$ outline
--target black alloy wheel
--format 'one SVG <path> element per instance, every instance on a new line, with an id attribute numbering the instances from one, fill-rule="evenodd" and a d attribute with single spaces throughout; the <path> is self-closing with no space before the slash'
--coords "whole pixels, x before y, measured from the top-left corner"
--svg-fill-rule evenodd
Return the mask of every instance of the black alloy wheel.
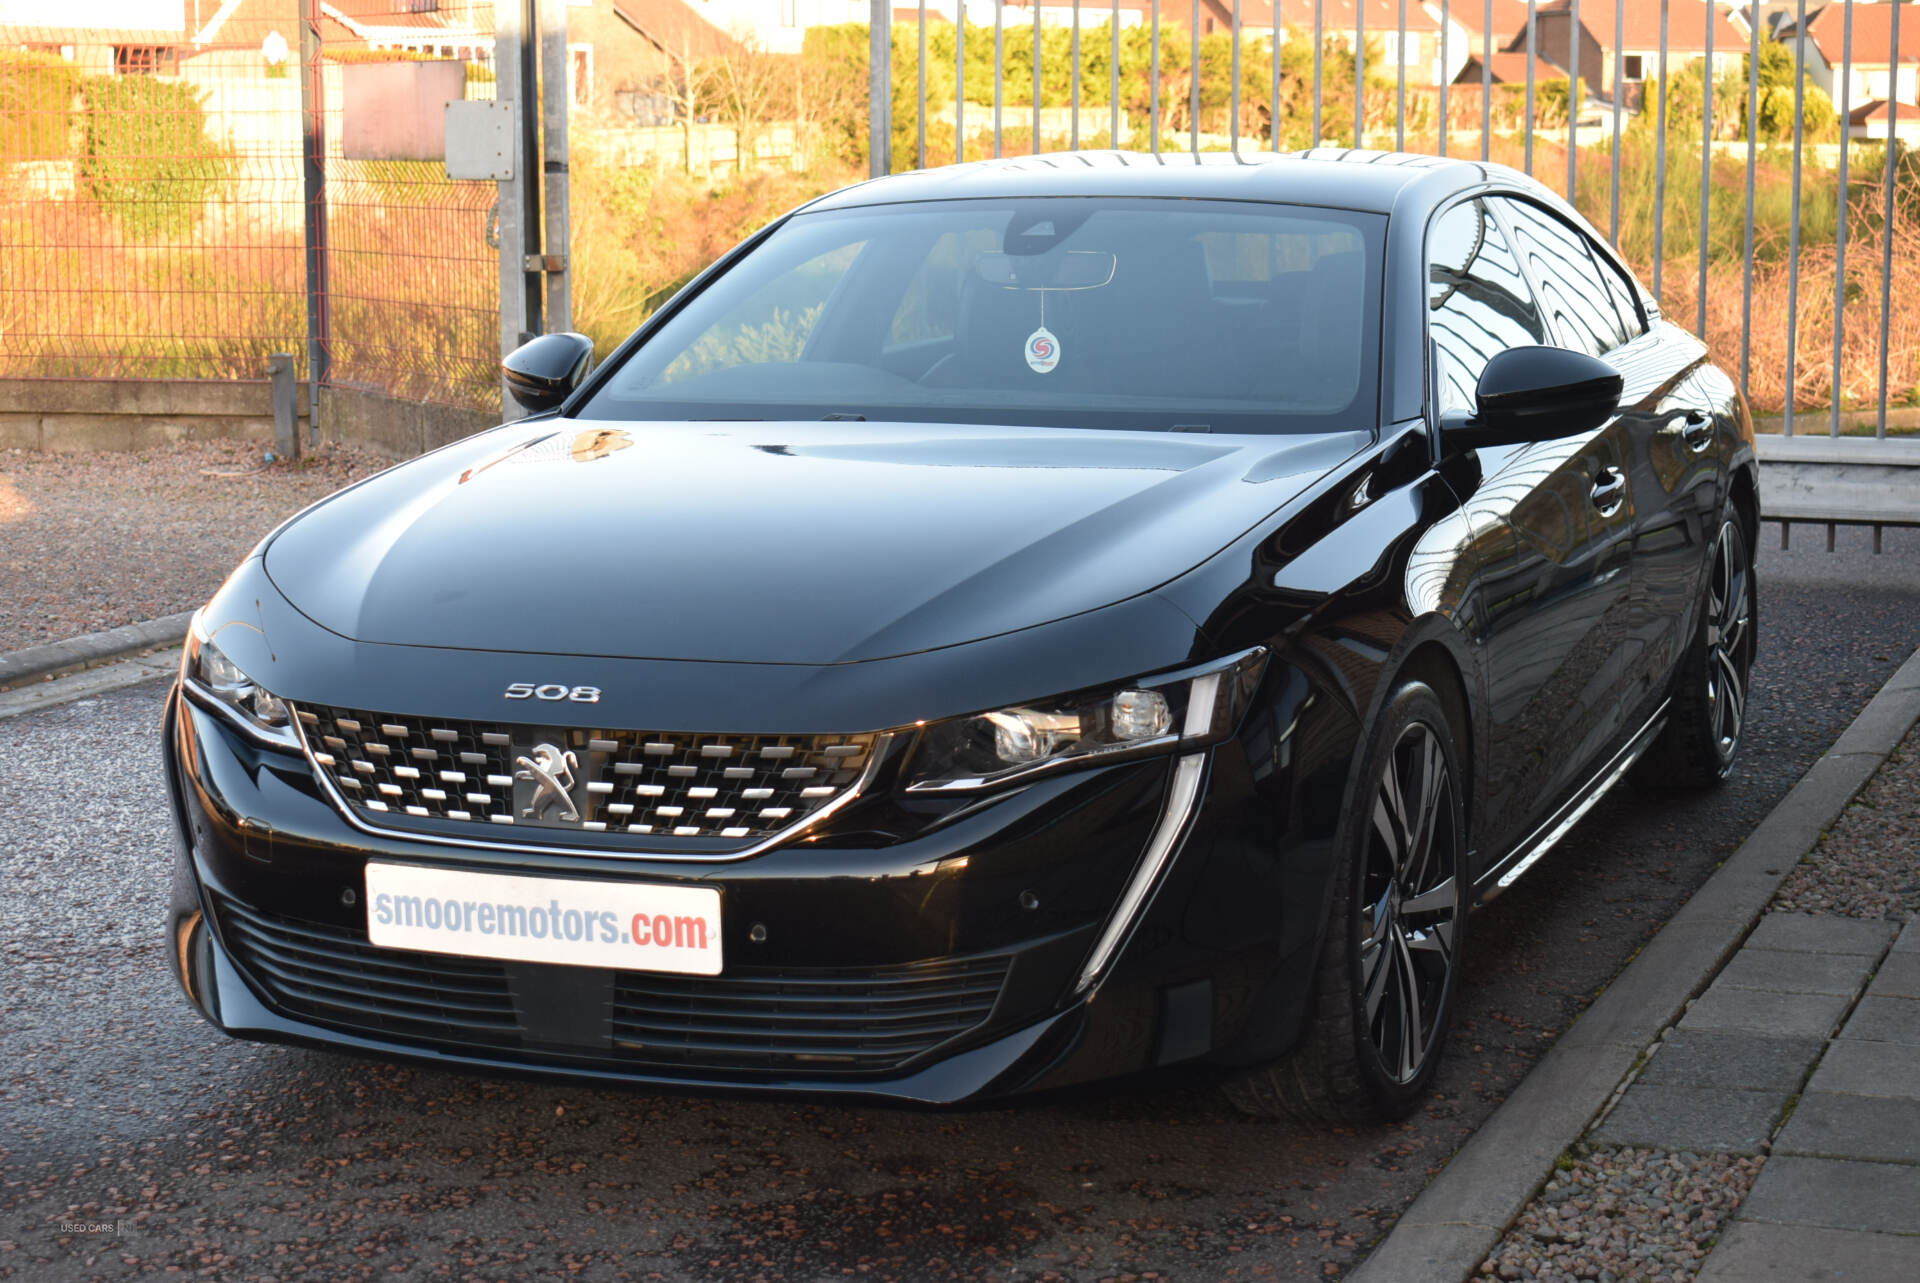
<path id="1" fill-rule="evenodd" d="M 1731 775 L 1746 726 L 1750 674 L 1755 652 L 1756 631 L 1754 626 L 1755 574 L 1747 530 L 1730 505 L 1725 508 L 1708 563 L 1698 625 L 1678 673 L 1664 731 L 1633 770 L 1636 783 L 1649 788 L 1700 787 L 1716 785 Z"/>
<path id="2" fill-rule="evenodd" d="M 1291 1055 L 1227 1084 L 1232 1101 L 1250 1114 L 1367 1123 L 1403 1117 L 1419 1103 L 1438 1069 L 1464 953 L 1470 874 L 1466 867 L 1465 778 L 1449 712 L 1431 687 L 1414 680 L 1399 687 L 1383 712 L 1369 745 L 1347 832 L 1303 1041 Z"/>

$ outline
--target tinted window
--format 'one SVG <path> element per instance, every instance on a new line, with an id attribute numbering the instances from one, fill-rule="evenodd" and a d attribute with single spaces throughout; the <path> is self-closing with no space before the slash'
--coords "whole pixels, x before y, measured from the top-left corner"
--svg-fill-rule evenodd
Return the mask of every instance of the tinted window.
<path id="1" fill-rule="evenodd" d="M 589 417 L 637 419 L 817 419 L 834 413 L 875 419 L 1109 428 L 1195 427 L 1254 433 L 1375 426 L 1383 219 L 1372 214 L 1244 202 L 1053 199 L 936 202 L 799 214 L 664 323 L 618 370 L 581 413 Z"/>
<path id="2" fill-rule="evenodd" d="M 1513 228 L 1522 259 L 1561 345 L 1598 357 L 1627 341 L 1628 335 L 1585 236 L 1538 206 L 1516 199 L 1500 199 L 1497 204 Z"/>
<path id="3" fill-rule="evenodd" d="M 1629 340 L 1647 332 L 1638 303 L 1637 291 L 1602 251 L 1594 249 L 1593 254 L 1601 279 L 1607 289 L 1621 323 L 1623 331 Z"/>
<path id="4" fill-rule="evenodd" d="M 1473 410 L 1478 376 L 1491 357 L 1509 347 L 1549 343 L 1548 332 L 1516 260 L 1499 228 L 1478 202 L 1468 202 L 1445 212 L 1432 228 L 1429 241 L 1430 305 L 1429 333 L 1434 347 L 1440 410 Z"/>

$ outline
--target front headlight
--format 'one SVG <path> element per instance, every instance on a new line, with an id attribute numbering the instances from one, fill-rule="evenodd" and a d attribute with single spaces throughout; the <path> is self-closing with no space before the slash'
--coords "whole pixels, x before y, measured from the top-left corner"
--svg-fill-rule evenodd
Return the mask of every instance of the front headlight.
<path id="1" fill-rule="evenodd" d="M 1205 745 L 1232 734 L 1246 708 L 1266 661 L 1266 648 L 1255 648 L 1209 664 L 1093 690 L 928 724 L 924 729 L 906 771 L 908 792 L 951 792 L 980 790 L 1018 782 L 1040 773 Z"/>
<path id="2" fill-rule="evenodd" d="M 298 747 L 286 703 L 247 676 L 204 630 L 196 614 L 187 635 L 183 672 L 197 694 L 224 712 L 245 731 L 276 746 Z"/>

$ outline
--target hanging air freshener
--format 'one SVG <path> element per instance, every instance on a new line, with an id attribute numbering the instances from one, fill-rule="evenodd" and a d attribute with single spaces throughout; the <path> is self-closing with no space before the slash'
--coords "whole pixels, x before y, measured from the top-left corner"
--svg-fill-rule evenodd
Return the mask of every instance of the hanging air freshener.
<path id="1" fill-rule="evenodd" d="M 1031 334 L 1026 341 L 1025 358 L 1029 367 L 1037 373 L 1048 373 L 1054 369 L 1060 358 L 1059 340 L 1043 325 Z"/>

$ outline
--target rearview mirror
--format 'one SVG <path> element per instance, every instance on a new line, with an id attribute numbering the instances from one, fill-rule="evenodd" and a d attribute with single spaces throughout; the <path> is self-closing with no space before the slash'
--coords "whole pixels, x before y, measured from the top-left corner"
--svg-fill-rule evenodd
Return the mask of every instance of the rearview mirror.
<path id="1" fill-rule="evenodd" d="M 981 281 L 1004 288 L 1045 291 L 1070 291 L 1100 288 L 1112 281 L 1117 265 L 1116 256 L 1109 252 L 1069 250 L 1062 254 L 1025 255 L 1019 256 L 996 252 L 982 253 L 975 258 L 972 268 Z"/>
<path id="2" fill-rule="evenodd" d="M 1495 355 L 1483 369 L 1476 387 L 1476 413 L 1470 417 L 1445 416 L 1441 425 L 1444 442 L 1455 448 L 1527 443 L 1561 438 L 1587 432 L 1605 423 L 1615 413 L 1624 387 L 1622 376 L 1603 360 L 1559 347 L 1525 346 L 1507 349 Z"/>
<path id="3" fill-rule="evenodd" d="M 507 386 L 515 401 L 529 411 L 539 412 L 555 408 L 578 386 L 592 367 L 593 340 L 576 332 L 558 332 L 534 338 L 509 354 L 501 363 Z"/>

